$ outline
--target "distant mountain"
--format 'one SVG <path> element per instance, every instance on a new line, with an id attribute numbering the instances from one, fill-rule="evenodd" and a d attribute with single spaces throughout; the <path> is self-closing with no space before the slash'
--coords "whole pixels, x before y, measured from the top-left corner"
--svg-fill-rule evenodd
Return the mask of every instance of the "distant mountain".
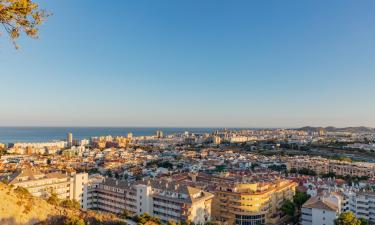
<path id="1" fill-rule="evenodd" d="M 324 130 L 326 129 L 322 127 L 316 127 L 306 126 L 304 127 L 296 129 L 299 130 L 309 132 L 318 132 L 323 129 Z"/>
<path id="2" fill-rule="evenodd" d="M 307 126 L 305 127 L 299 128 L 296 130 L 302 130 L 308 132 L 319 132 L 320 130 L 324 130 L 327 132 L 343 132 L 360 133 L 375 133 L 375 129 L 373 128 L 361 126 L 357 127 L 351 127 L 337 128 L 332 126 L 324 127 L 315 127 Z"/>

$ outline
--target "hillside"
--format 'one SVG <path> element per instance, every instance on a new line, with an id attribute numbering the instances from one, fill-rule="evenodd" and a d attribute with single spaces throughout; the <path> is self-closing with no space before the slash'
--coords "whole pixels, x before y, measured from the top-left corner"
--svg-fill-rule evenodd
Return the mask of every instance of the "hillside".
<path id="1" fill-rule="evenodd" d="M 79 210 L 74 210 L 52 205 L 41 199 L 30 196 L 28 193 L 23 193 L 19 191 L 13 190 L 10 186 L 0 183 L 0 225 L 27 225 L 40 224 L 44 225 L 61 224 L 65 224 L 67 220 L 72 218 L 74 219 L 81 218 L 86 222 L 90 221 L 90 224 L 109 224 L 113 225 L 118 224 L 126 224 L 119 220 L 114 214 L 99 213 L 93 211 L 83 212 Z"/>
<path id="2" fill-rule="evenodd" d="M 306 127 L 299 128 L 296 130 L 302 130 L 308 132 L 319 132 L 320 130 L 324 130 L 328 132 L 342 132 L 359 133 L 375 133 L 375 129 L 374 128 L 359 126 L 361 127 L 350 127 L 338 128 L 330 126 L 328 127 L 312 127 L 308 126 Z"/>

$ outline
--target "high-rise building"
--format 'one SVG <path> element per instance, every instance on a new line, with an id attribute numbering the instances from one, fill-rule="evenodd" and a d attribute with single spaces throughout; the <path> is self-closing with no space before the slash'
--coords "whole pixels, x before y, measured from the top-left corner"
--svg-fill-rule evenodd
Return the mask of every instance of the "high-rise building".
<path id="1" fill-rule="evenodd" d="M 213 144 L 217 145 L 221 143 L 221 138 L 220 137 L 215 135 L 215 136 L 212 137 Z"/>
<path id="2" fill-rule="evenodd" d="M 69 132 L 67 135 L 67 143 L 68 147 L 74 146 L 73 145 L 73 134 Z"/>
<path id="3" fill-rule="evenodd" d="M 156 137 L 158 138 L 162 138 L 163 136 L 163 132 L 161 130 L 157 130 L 156 133 Z"/>
<path id="4" fill-rule="evenodd" d="M 129 139 L 132 139 L 133 137 L 133 133 L 131 132 L 130 131 L 127 135 L 128 140 Z"/>

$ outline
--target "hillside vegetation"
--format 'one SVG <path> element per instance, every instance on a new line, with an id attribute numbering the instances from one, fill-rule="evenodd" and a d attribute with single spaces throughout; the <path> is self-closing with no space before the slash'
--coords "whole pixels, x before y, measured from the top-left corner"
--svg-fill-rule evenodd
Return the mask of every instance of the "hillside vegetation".
<path id="1" fill-rule="evenodd" d="M 10 186 L 0 183 L 0 225 L 32 225 L 36 224 L 41 225 L 81 225 L 88 224 L 93 225 L 97 224 L 110 225 L 115 225 L 126 224 L 113 214 L 101 213 L 90 211 L 85 212 L 72 208 L 65 208 L 55 204 L 47 203 L 47 201 L 31 196 L 24 188 L 12 189 Z"/>

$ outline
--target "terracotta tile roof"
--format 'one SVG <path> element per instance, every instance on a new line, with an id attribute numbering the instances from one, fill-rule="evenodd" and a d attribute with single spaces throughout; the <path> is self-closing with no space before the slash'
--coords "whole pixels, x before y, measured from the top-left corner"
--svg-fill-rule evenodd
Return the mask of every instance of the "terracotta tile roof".
<path id="1" fill-rule="evenodd" d="M 330 202 L 326 199 L 320 196 L 318 196 L 316 197 L 310 198 L 305 204 L 304 202 L 303 208 L 313 208 L 332 211 L 337 211 L 338 209 L 338 207 L 332 203 Z"/>

